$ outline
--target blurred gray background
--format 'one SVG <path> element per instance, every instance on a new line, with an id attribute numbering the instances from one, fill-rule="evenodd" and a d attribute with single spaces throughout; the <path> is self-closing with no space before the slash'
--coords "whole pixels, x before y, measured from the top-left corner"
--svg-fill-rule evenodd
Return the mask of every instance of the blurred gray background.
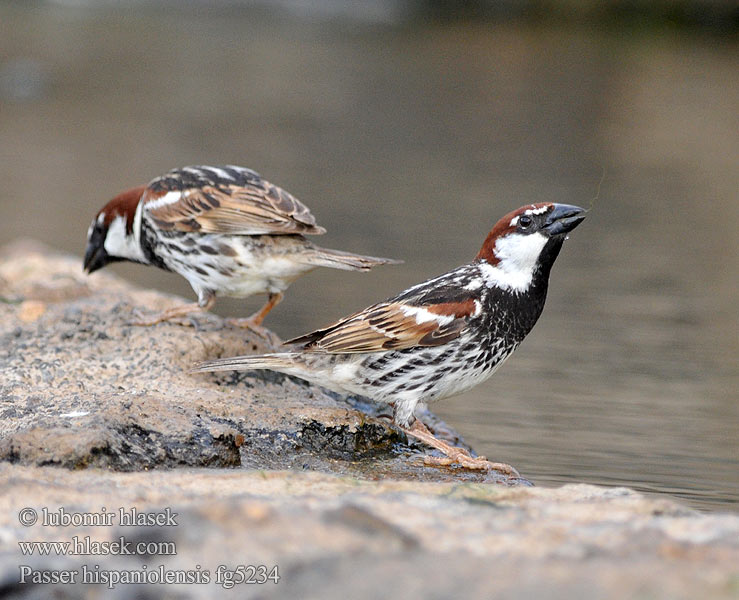
<path id="1" fill-rule="evenodd" d="M 670 494 L 703 509 L 739 509 L 738 297 L 739 156 L 739 10 L 731 2 L 426 2 L 420 1 L 128 2 L 55 1 L 0 4 L 0 244 L 25 235 L 81 257 L 90 219 L 114 194 L 182 165 L 232 163 L 251 167 L 303 200 L 329 232 L 318 241 L 330 247 L 404 259 L 405 264 L 362 275 L 321 269 L 297 281 L 266 323 L 283 336 L 295 336 L 472 259 L 491 225 L 506 212 L 527 202 L 552 201 L 590 205 L 603 178 L 591 215 L 568 241 L 554 270 L 547 308 L 532 335 L 493 379 L 469 393 L 432 406 L 484 455 L 513 464 L 539 485 L 584 481 Z M 189 285 L 177 276 L 136 265 L 110 267 L 133 282 L 193 298 Z M 246 317 L 264 300 L 219 301 L 216 312 Z"/>

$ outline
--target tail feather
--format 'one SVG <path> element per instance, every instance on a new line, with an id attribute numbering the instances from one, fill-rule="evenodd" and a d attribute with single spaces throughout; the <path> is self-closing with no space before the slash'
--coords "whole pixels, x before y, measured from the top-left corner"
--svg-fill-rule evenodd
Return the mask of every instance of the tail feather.
<path id="1" fill-rule="evenodd" d="M 404 261 L 393 259 L 360 255 L 347 252 L 319 247 L 314 247 L 312 252 L 306 253 L 303 255 L 308 263 L 312 265 L 347 270 L 356 270 L 365 271 L 369 270 L 373 267 L 386 264 L 399 264 Z"/>
<path id="2" fill-rule="evenodd" d="M 272 354 L 231 357 L 206 361 L 195 364 L 190 370 L 191 373 L 205 372 L 226 371 L 234 370 L 237 371 L 267 369 L 279 371 L 283 371 L 289 369 L 294 366 L 294 358 L 298 355 L 294 353 L 278 353 Z"/>

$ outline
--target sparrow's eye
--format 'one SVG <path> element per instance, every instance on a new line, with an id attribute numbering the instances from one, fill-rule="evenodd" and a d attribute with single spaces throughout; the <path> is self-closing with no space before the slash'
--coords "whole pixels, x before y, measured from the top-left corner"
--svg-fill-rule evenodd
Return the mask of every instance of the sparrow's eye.
<path id="1" fill-rule="evenodd" d="M 519 219 L 518 223 L 520 228 L 524 230 L 528 229 L 532 226 L 533 222 L 533 220 L 530 216 L 526 215 L 522 215 Z"/>

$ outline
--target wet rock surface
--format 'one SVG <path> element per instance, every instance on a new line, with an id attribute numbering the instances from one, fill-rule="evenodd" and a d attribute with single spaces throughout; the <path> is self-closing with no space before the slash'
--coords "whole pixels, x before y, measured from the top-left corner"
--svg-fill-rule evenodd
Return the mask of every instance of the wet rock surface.
<path id="1" fill-rule="evenodd" d="M 0 250 L 0 597 L 7 598 L 348 598 L 426 597 L 431 598 L 735 598 L 739 592 L 739 516 L 697 513 L 667 500 L 647 498 L 628 489 L 573 485 L 551 490 L 502 481 L 497 475 L 423 466 L 421 446 L 413 446 L 383 418 L 385 407 L 332 394 L 293 378 L 267 372 L 195 376 L 185 372 L 192 363 L 202 359 L 271 349 L 266 341 L 225 325 L 214 315 L 198 316 L 189 327 L 167 324 L 147 329 L 130 325 L 134 306 L 157 312 L 183 300 L 137 289 L 105 273 L 85 279 L 77 261 L 25 242 Z M 166 525 L 124 524 L 121 513 L 175 516 Z M 109 523 L 53 522 L 62 515 L 113 515 Z M 453 431 L 428 412 L 423 418 L 441 436 L 459 443 Z M 246 583 L 262 564 L 269 575 L 276 565 L 279 582 Z M 70 553 L 59 547 L 29 550 L 28 542 L 82 543 Z M 130 553 L 94 551 L 103 543 L 119 542 Z M 61 572 L 76 573 L 74 582 L 45 583 Z"/>

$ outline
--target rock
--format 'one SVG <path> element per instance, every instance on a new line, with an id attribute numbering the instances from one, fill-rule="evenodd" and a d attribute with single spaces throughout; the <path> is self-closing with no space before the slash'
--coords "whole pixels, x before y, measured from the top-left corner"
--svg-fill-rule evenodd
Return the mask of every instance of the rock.
<path id="1" fill-rule="evenodd" d="M 197 316 L 190 327 L 166 324 L 147 329 L 128 325 L 134 306 L 160 310 L 183 300 L 137 289 L 106 273 L 85 279 L 78 261 L 24 242 L 0 251 L 0 363 L 3 373 L 0 416 L 0 597 L 9 598 L 264 598 L 376 599 L 390 597 L 475 598 L 736 598 L 739 591 L 739 515 L 697 513 L 667 500 L 648 498 L 627 489 L 572 485 L 550 490 L 523 485 L 500 485 L 497 476 L 422 466 L 419 451 L 381 418 L 382 408 L 362 399 L 340 397 L 290 377 L 264 372 L 195 377 L 185 372 L 191 363 L 205 358 L 268 350 L 268 342 L 225 326 L 216 315 Z M 423 418 L 441 435 L 454 441 L 458 436 L 429 412 Z M 62 545 L 32 546 L 31 542 L 58 542 Z"/>
<path id="2" fill-rule="evenodd" d="M 52 569 L 83 573 L 115 573 L 170 572 L 208 573 L 209 583 L 149 586 L 72 584 L 55 586 L 54 598 L 211 598 L 215 597 L 270 598 L 372 599 L 393 596 L 440 598 L 655 598 L 735 598 L 739 581 L 739 515 L 701 515 L 666 500 L 651 499 L 624 488 L 607 489 L 575 484 L 553 489 L 487 484 L 365 480 L 313 472 L 193 469 L 127 473 L 91 469 L 72 471 L 55 468 L 0 464 L 0 594 L 5 598 L 49 598 L 50 586 L 20 584 L 21 565 L 35 572 Z M 91 543 L 124 540 L 126 544 L 149 543 L 144 556 L 23 555 L 19 542 L 86 540 Z M 223 588 L 226 581 L 218 565 L 233 571 L 240 565 L 278 566 L 279 583 L 235 584 L 229 595 Z M 106 526 L 43 526 L 43 519 L 62 513 L 109 514 L 115 517 Z M 129 516 L 133 509 L 173 519 L 167 526 L 121 526 L 120 511 Z M 28 526 L 29 510 L 34 510 L 39 521 Z"/>
<path id="3" fill-rule="evenodd" d="M 189 301 L 151 291 L 139 290 L 107 272 L 84 276 L 79 258 L 62 256 L 31 242 L 18 242 L 0 251 L 0 366 L 4 375 L 0 405 L 0 460 L 27 465 L 55 465 L 72 469 L 95 467 L 126 471 L 185 466 L 198 467 L 303 468 L 363 476 L 442 480 L 495 481 L 512 484 L 529 482 L 507 479 L 496 472 L 482 473 L 423 466 L 424 446 L 409 444 L 404 434 L 379 417 L 390 410 L 362 399 L 342 397 L 297 379 L 267 371 L 194 376 L 186 371 L 196 362 L 209 358 L 274 350 L 269 341 L 242 329 L 227 326 L 216 314 L 193 316 L 190 327 L 167 323 L 148 328 L 132 325 L 134 309 L 160 311 Z M 428 412 L 424 419 L 444 437 L 465 445 L 452 430 Z"/>

